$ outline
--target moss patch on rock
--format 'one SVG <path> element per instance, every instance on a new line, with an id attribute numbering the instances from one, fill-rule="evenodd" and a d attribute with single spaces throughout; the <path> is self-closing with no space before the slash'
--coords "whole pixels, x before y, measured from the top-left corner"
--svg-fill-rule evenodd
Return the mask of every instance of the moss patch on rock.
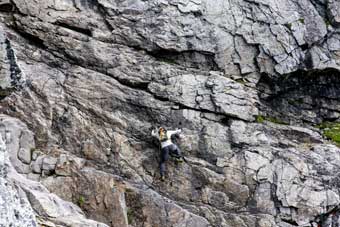
<path id="1" fill-rule="evenodd" d="M 290 125 L 286 122 L 285 122 L 282 120 L 275 117 L 267 116 L 258 115 L 257 117 L 256 115 L 256 122 L 259 123 L 263 123 L 264 121 L 268 121 L 273 123 L 285 125 Z"/>
<path id="2" fill-rule="evenodd" d="M 324 122 L 319 125 L 316 127 L 322 129 L 323 133 L 324 136 L 329 139 L 335 143 L 339 146 L 340 146 L 340 122 Z"/>
<path id="3" fill-rule="evenodd" d="M 77 203 L 79 207 L 82 207 L 84 205 L 85 201 L 85 197 L 83 196 L 79 196 Z"/>

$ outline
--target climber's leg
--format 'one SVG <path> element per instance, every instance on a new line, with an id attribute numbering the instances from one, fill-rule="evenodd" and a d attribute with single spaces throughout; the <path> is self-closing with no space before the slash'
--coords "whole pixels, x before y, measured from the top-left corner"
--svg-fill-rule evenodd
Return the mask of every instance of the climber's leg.
<path id="1" fill-rule="evenodd" d="M 165 163 L 169 158 L 169 146 L 165 146 L 167 147 L 162 148 L 161 153 L 160 169 L 160 173 L 161 177 L 164 177 L 165 169 Z"/>

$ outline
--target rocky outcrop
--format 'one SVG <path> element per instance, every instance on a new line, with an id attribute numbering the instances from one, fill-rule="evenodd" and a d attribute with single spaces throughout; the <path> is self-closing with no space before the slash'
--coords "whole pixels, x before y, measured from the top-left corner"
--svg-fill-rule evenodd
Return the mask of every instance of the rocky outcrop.
<path id="1" fill-rule="evenodd" d="M 339 53 L 340 47 L 339 26 L 339 9 L 337 1 L 299 0 L 270 1 L 264 0 L 183 0 L 171 1 L 163 0 L 141 1 L 77 0 L 39 1 L 14 0 L 0 2 L 1 27 L 0 36 L 0 107 L 1 117 L 0 132 L 6 142 L 12 169 L 11 174 L 4 178 L 19 189 L 6 188 L 10 195 L 25 198 L 28 214 L 22 220 L 31 220 L 53 226 L 187 226 L 234 226 L 286 227 L 299 226 L 338 226 L 340 221 L 338 179 L 339 165 L 339 147 L 322 136 L 322 130 L 315 126 L 327 121 L 339 122 Z M 176 164 L 170 160 L 167 164 L 167 180 L 161 183 L 158 172 L 159 152 L 158 143 L 150 136 L 150 127 L 161 125 L 171 128 L 182 128 L 184 137 L 177 141 L 186 156 L 187 163 Z"/>
<path id="2" fill-rule="evenodd" d="M 8 171 L 10 167 L 10 164 L 6 150 L 6 146 L 0 135 L 0 183 L 1 193 L 0 197 L 1 201 L 0 206 L 1 210 L 0 215 L 0 225 L 5 226 L 23 226 L 32 227 L 37 226 L 36 218 L 32 209 L 28 201 L 25 197 L 20 196 L 18 188 L 16 188 L 14 184 L 8 180 Z"/>
<path id="3" fill-rule="evenodd" d="M 33 146 L 31 141 L 28 135 L 33 135 L 21 121 L 2 115 L 0 116 L 1 128 L 4 129 L 0 134 L 0 147 L 1 155 L 0 159 L 1 167 L 1 171 L 0 180 L 2 189 L 1 194 L 1 205 L 2 209 L 0 221 L 2 226 L 21 226 L 34 227 L 38 225 L 53 226 L 74 226 L 103 227 L 108 226 L 91 220 L 87 220 L 79 207 L 69 202 L 64 201 L 54 194 L 52 194 L 41 184 L 35 181 L 32 181 L 17 173 L 17 170 L 21 171 L 24 163 L 28 163 L 26 159 L 19 160 L 11 158 L 6 148 L 9 150 L 12 157 L 16 154 L 20 157 L 23 148 L 16 149 L 16 142 L 23 146 L 24 144 Z M 21 165 L 12 165 L 12 163 L 17 164 L 21 162 Z M 26 177 L 30 178 L 29 173 Z M 20 130 L 27 130 L 23 132 Z M 5 142 L 1 139 L 4 138 Z M 22 127 L 17 127 L 19 125 Z"/>

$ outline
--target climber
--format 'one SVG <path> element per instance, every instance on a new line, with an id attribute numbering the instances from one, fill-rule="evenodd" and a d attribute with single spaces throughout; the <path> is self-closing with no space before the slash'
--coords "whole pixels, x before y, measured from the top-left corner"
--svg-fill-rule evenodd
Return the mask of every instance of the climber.
<path id="1" fill-rule="evenodd" d="M 163 127 L 160 127 L 157 132 L 156 128 L 152 130 L 151 134 L 159 140 L 161 145 L 161 151 L 160 170 L 161 180 L 164 181 L 165 179 L 164 172 L 165 174 L 165 162 L 169 159 L 169 155 L 175 158 L 175 161 L 178 163 L 183 161 L 183 159 L 184 159 L 178 146 L 171 141 L 171 136 L 177 134 L 181 133 L 181 129 L 178 129 L 173 131 L 167 130 Z"/>

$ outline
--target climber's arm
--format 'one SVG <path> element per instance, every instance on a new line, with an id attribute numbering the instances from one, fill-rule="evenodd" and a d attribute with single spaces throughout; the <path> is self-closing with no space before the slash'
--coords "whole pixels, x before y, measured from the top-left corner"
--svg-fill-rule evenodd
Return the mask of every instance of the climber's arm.
<path id="1" fill-rule="evenodd" d="M 180 129 L 175 129 L 177 130 L 169 131 L 168 130 L 169 136 L 170 136 L 174 134 L 178 134 L 182 132 L 182 130 Z"/>

